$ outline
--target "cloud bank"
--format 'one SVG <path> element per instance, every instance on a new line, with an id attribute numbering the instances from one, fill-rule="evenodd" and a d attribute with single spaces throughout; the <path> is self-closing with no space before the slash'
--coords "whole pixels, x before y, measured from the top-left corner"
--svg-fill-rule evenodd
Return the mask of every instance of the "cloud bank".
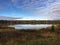
<path id="1" fill-rule="evenodd" d="M 60 0 L 0 0 L 0 9 L 4 9 L 9 7 L 13 7 L 12 6 L 18 9 L 26 10 L 30 11 L 31 10 L 35 12 L 30 16 L 34 17 L 38 18 L 37 17 L 40 19 L 60 19 Z"/>
<path id="2" fill-rule="evenodd" d="M 47 5 L 51 5 L 49 4 L 55 2 L 55 0 L 12 0 L 13 3 L 16 8 L 26 9 L 30 9 L 33 10 L 39 7 L 46 7 Z"/>
<path id="3" fill-rule="evenodd" d="M 13 2 L 15 7 L 18 8 L 29 10 L 34 10 L 36 12 L 30 16 L 35 16 L 37 18 L 38 16 L 38 19 L 45 19 L 54 20 L 55 18 L 55 20 L 59 19 L 60 21 L 60 0 L 12 0 L 12 2 Z M 20 2 L 21 2 L 21 3 L 20 4 Z"/>
<path id="4" fill-rule="evenodd" d="M 45 8 L 39 9 L 35 12 L 37 13 L 31 14 L 34 15 L 42 19 L 45 18 L 43 19 L 54 20 L 60 20 L 60 2 L 55 2 Z"/>

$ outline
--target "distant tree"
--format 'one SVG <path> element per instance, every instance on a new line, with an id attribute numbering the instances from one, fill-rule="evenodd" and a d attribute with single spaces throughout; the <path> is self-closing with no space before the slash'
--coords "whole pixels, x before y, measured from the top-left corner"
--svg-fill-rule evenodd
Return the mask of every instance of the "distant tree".
<path id="1" fill-rule="evenodd" d="M 51 27 L 51 30 L 49 31 L 54 32 L 55 30 L 55 28 L 54 23 Z"/>

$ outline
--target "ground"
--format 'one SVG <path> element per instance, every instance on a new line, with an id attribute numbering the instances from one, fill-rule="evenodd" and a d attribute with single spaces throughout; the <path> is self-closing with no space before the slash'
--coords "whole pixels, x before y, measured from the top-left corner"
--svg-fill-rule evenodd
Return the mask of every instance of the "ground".
<path id="1" fill-rule="evenodd" d="M 22 30 L 8 31 L 0 31 L 0 45 L 60 45 L 60 33 L 59 33 L 55 31 L 56 32 L 51 32 L 50 30 L 48 31 L 44 31 L 45 29 L 44 30 L 42 29 L 40 30 Z"/>

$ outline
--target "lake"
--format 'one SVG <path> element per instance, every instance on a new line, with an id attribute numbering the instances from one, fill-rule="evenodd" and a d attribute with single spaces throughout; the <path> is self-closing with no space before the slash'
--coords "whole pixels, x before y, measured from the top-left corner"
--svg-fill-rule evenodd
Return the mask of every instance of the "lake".
<path id="1" fill-rule="evenodd" d="M 36 25 L 28 24 L 20 24 L 16 25 L 10 25 L 10 27 L 14 27 L 16 29 L 38 29 L 50 27 L 53 25 L 49 24 L 34 24 Z"/>

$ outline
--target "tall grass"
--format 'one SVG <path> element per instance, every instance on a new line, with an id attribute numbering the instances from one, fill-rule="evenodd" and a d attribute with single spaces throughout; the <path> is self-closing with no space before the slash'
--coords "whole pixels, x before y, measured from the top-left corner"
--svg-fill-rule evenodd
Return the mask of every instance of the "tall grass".
<path id="1" fill-rule="evenodd" d="M 60 34 L 53 32 L 47 31 L 49 32 L 40 32 L 43 30 L 18 30 L 16 31 L 10 31 L 0 32 L 0 45 L 60 45 Z"/>

